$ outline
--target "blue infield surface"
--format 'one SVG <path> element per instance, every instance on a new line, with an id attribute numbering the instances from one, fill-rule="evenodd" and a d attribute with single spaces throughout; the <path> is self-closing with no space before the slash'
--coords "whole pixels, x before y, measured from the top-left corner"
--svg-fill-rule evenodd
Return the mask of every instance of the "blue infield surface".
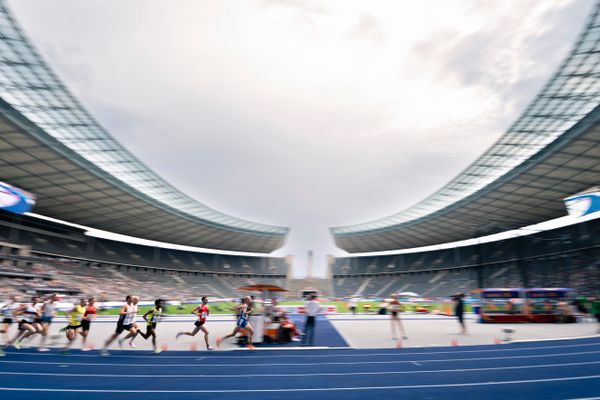
<path id="1" fill-rule="evenodd" d="M 600 338 L 482 346 L 390 349 L 259 350 L 255 351 L 171 352 L 156 355 L 142 351 L 113 351 L 109 357 L 101 357 L 96 351 L 84 352 L 75 351 L 68 355 L 61 355 L 54 351 L 42 353 L 29 349 L 19 351 L 9 350 L 0 360 L 0 399 L 121 399 L 142 398 L 146 400 L 185 399 L 376 399 L 459 399 L 463 400 L 524 399 L 570 399 L 600 396 Z"/>

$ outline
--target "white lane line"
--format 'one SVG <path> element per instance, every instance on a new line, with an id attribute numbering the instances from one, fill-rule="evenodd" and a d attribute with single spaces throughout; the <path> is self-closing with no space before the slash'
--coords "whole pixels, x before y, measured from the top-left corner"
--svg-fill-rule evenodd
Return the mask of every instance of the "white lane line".
<path id="1" fill-rule="evenodd" d="M 416 385 L 378 386 L 346 387 L 316 388 L 295 388 L 273 389 L 230 389 L 208 390 L 124 390 L 98 389 L 81 389 L 49 388 L 31 388 L 9 387 L 0 387 L 0 391 L 46 392 L 71 392 L 94 393 L 239 393 L 292 392 L 345 391 L 391 390 L 404 389 L 452 388 L 457 387 L 490 386 L 499 385 L 527 384 L 536 383 L 600 379 L 600 375 L 582 376 L 525 380 L 520 380 L 489 382 L 479 382 L 456 384 L 438 384 Z"/>
<path id="2" fill-rule="evenodd" d="M 182 374 L 170 375 L 172 374 L 162 374 L 158 375 L 154 374 L 103 374 L 81 373 L 60 373 L 28 372 L 0 371 L 0 375 L 35 376 L 70 377 L 95 377 L 126 378 L 229 378 L 282 377 L 306 377 L 329 376 L 345 376 L 376 375 L 397 375 L 431 373 L 470 372 L 525 369 L 547 368 L 566 367 L 588 365 L 600 364 L 600 361 L 592 361 L 588 362 L 553 364 L 497 367 L 472 368 L 454 369 L 430 370 L 398 371 L 389 371 L 379 372 L 367 371 L 363 372 L 325 373 L 277 373 L 255 374 Z M 421 366 L 419 363 L 414 364 Z"/>
<path id="3" fill-rule="evenodd" d="M 443 362 L 495 360 L 512 359 L 542 358 L 594 354 L 600 353 L 600 350 L 596 351 L 576 352 L 535 355 L 508 356 L 488 357 L 459 358 L 447 359 L 413 360 L 364 361 L 348 362 L 329 362 L 307 363 L 256 363 L 234 364 L 205 364 L 201 363 L 187 364 L 146 364 L 124 363 L 81 363 L 73 362 L 68 364 L 75 366 L 110 366 L 133 367 L 157 367 L 161 368 L 168 367 L 192 367 L 196 366 L 209 367 L 243 367 L 250 366 L 254 367 L 273 366 L 309 366 L 332 365 L 362 365 L 385 364 L 398 364 L 419 362 L 420 363 Z M 57 365 L 65 364 L 65 362 L 44 362 L 30 361 L 0 360 L 0 363 L 10 364 Z"/>
<path id="4" fill-rule="evenodd" d="M 332 321 L 334 321 L 328 318 L 327 319 L 330 324 L 335 330 L 342 338 L 342 339 L 347 343 L 345 344 L 351 348 L 355 348 L 355 347 L 351 340 L 345 335 L 341 329 L 338 329 Z"/>
<path id="5" fill-rule="evenodd" d="M 383 353 L 355 353 L 351 348 L 341 348 L 348 351 L 348 354 L 318 354 L 314 355 L 306 354 L 282 355 L 278 354 L 260 355 L 226 356 L 226 359 L 263 359 L 286 358 L 321 358 L 348 357 L 400 356 L 411 355 L 455 354 L 464 353 L 484 353 L 537 350 L 582 347 L 596 347 L 600 345 L 600 341 L 594 343 L 590 343 L 550 346 L 541 346 L 509 348 L 511 344 L 499 345 L 489 345 L 494 347 L 494 349 L 486 349 L 460 350 L 459 348 L 449 351 L 435 351 L 413 352 L 402 350 L 397 350 L 393 352 Z M 159 357 L 162 359 L 196 359 L 199 355 L 179 356 L 167 355 L 163 353 L 159 356 L 153 355 L 115 354 L 111 354 L 110 358 L 134 358 L 145 359 L 150 358 L 155 359 Z M 25 356 L 38 356 L 45 357 L 52 356 L 56 357 L 58 354 L 50 352 L 50 353 L 7 351 L 4 353 Z M 77 354 L 59 355 L 63 357 L 97 358 L 99 354 Z M 305 348 L 308 350 L 331 350 L 331 348 Z M 231 350 L 221 350 L 216 353 L 236 351 L 236 349 Z M 207 359 L 220 357 L 216 355 L 206 357 Z M 292 348 L 287 348 L 286 350 L 294 351 L 300 349 Z M 208 352 L 197 352 L 197 354 L 203 354 Z M 137 351 L 130 351 L 129 352 L 134 353 Z M 483 347 L 488 345 L 480 345 Z M 262 351 L 267 349 L 259 349 Z"/>
<path id="6" fill-rule="evenodd" d="M 600 397 L 588 397 L 586 398 L 577 398 L 567 399 L 570 400 L 599 400 L 600 398 Z"/>

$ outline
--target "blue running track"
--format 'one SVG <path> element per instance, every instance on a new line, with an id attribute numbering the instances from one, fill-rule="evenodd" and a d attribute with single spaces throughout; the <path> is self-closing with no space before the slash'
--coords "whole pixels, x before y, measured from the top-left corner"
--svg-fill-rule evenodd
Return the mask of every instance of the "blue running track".
<path id="1" fill-rule="evenodd" d="M 141 351 L 113 351 L 109 357 L 101 357 L 96 351 L 84 352 L 75 351 L 69 355 L 61 355 L 55 352 L 40 353 L 32 349 L 17 351 L 11 349 L 0 361 L 0 399 L 53 399 L 70 400 L 127 399 L 138 398 L 146 400 L 193 399 L 259 399 L 263 400 L 298 399 L 324 400 L 343 399 L 435 399 L 488 400 L 593 398 L 600 395 L 600 337 L 586 339 L 447 348 L 284 350 L 189 352 L 167 352 L 157 355 Z"/>

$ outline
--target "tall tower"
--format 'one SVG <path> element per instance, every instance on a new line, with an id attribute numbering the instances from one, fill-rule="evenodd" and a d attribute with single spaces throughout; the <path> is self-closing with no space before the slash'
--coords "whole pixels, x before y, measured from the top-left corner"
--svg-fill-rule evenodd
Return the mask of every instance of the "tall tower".
<path id="1" fill-rule="evenodd" d="M 307 262 L 307 273 L 306 277 L 308 278 L 312 278 L 313 257 L 313 251 L 311 250 L 308 251 Z"/>

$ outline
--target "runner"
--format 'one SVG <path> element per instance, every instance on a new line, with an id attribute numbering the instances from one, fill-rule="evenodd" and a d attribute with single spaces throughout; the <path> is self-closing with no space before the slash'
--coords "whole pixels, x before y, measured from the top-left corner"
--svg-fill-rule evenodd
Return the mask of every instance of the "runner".
<path id="1" fill-rule="evenodd" d="M 33 296 L 30 304 L 23 304 L 15 311 L 15 315 L 19 321 L 18 330 L 17 335 L 12 340 L 7 343 L 7 345 L 13 345 L 16 349 L 20 349 L 22 341 L 30 336 L 39 332 L 38 325 L 36 321 L 40 316 L 39 310 L 36 306 L 39 297 Z"/>
<path id="2" fill-rule="evenodd" d="M 18 295 L 11 295 L 9 301 L 4 304 L 0 310 L 0 314 L 2 317 L 2 328 L 0 331 L 3 335 L 5 344 L 9 342 L 9 333 L 10 327 L 16 318 L 15 313 L 20 306 L 19 299 Z"/>
<path id="3" fill-rule="evenodd" d="M 155 307 L 147 312 L 143 315 L 143 319 L 147 322 L 146 331 L 144 334 L 141 330 L 136 331 L 146 340 L 152 335 L 153 352 L 157 354 L 161 352 L 161 349 L 157 348 L 156 341 L 156 332 L 155 332 L 157 324 L 161 317 L 163 312 L 164 300 L 158 298 L 155 302 Z M 132 343 L 135 338 L 135 335 L 131 340 Z"/>
<path id="4" fill-rule="evenodd" d="M 87 303 L 86 299 L 82 298 L 79 303 L 71 310 L 67 314 L 69 322 L 66 331 L 66 335 L 68 342 L 62 350 L 63 353 L 67 353 L 69 349 L 75 340 L 78 333 L 81 334 L 82 322 L 86 309 Z"/>
<path id="5" fill-rule="evenodd" d="M 85 311 L 81 324 L 82 332 L 81 330 L 82 340 L 82 351 L 88 351 L 91 349 L 86 346 L 87 339 L 92 321 L 96 318 L 97 314 L 96 315 L 97 310 L 95 305 L 96 301 L 95 297 L 88 298 L 88 304 Z"/>
<path id="6" fill-rule="evenodd" d="M 214 348 L 209 345 L 209 339 L 208 341 L 209 332 L 204 325 L 206 322 L 209 312 L 208 300 L 206 296 L 201 298 L 202 303 L 192 310 L 192 314 L 196 315 L 199 319 L 194 323 L 195 327 L 194 330 L 190 332 L 178 332 L 176 336 L 176 340 L 182 335 L 194 336 L 201 330 L 203 331 L 204 335 L 205 342 L 207 350 L 213 350 Z"/>
<path id="7" fill-rule="evenodd" d="M 58 294 L 51 294 L 47 301 L 43 303 L 41 310 L 41 319 L 40 317 L 41 333 L 42 337 L 38 351 L 50 351 L 46 344 L 50 326 L 52 321 L 56 314 L 57 303 L 59 300 Z"/>
<path id="8" fill-rule="evenodd" d="M 254 330 L 248 319 L 253 310 L 253 305 L 252 300 L 250 296 L 243 297 L 243 303 L 235 307 L 235 311 L 240 313 L 235 327 L 233 332 L 221 338 L 217 338 L 217 347 L 220 347 L 221 342 L 226 339 L 233 337 L 242 329 L 246 329 L 248 340 L 247 349 L 254 350 L 255 348 L 252 343 L 252 335 L 254 334 Z"/>
<path id="9" fill-rule="evenodd" d="M 133 330 L 136 331 L 136 328 L 134 327 L 135 317 L 138 311 L 137 306 L 137 297 L 130 295 L 126 296 L 126 303 L 122 307 L 119 312 L 119 317 L 116 329 L 114 333 L 108 338 L 104 345 L 103 349 L 101 351 L 101 355 L 108 356 L 109 354 L 107 350 L 108 346 L 125 330 L 129 331 Z M 133 303 L 136 298 L 135 304 Z"/>
<path id="10" fill-rule="evenodd" d="M 389 304 L 389 308 L 391 315 L 391 320 L 390 318 L 391 326 L 392 340 L 397 340 L 397 333 L 400 332 L 402 333 L 402 339 L 406 340 L 407 338 L 406 333 L 402 323 L 400 319 L 399 313 L 401 310 L 401 303 L 398 301 L 396 293 L 391 296 L 393 300 Z"/>
<path id="11" fill-rule="evenodd" d="M 128 334 L 123 338 L 119 339 L 118 343 L 120 347 L 122 347 L 122 342 L 129 338 L 129 346 L 132 348 L 137 348 L 133 342 L 134 338 L 135 338 L 139 331 L 138 324 L 137 326 L 136 320 L 138 311 L 138 307 L 137 305 L 139 301 L 139 297 L 133 295 L 132 300 L 132 313 L 130 313 L 130 318 L 128 323 L 131 327 Z"/>

